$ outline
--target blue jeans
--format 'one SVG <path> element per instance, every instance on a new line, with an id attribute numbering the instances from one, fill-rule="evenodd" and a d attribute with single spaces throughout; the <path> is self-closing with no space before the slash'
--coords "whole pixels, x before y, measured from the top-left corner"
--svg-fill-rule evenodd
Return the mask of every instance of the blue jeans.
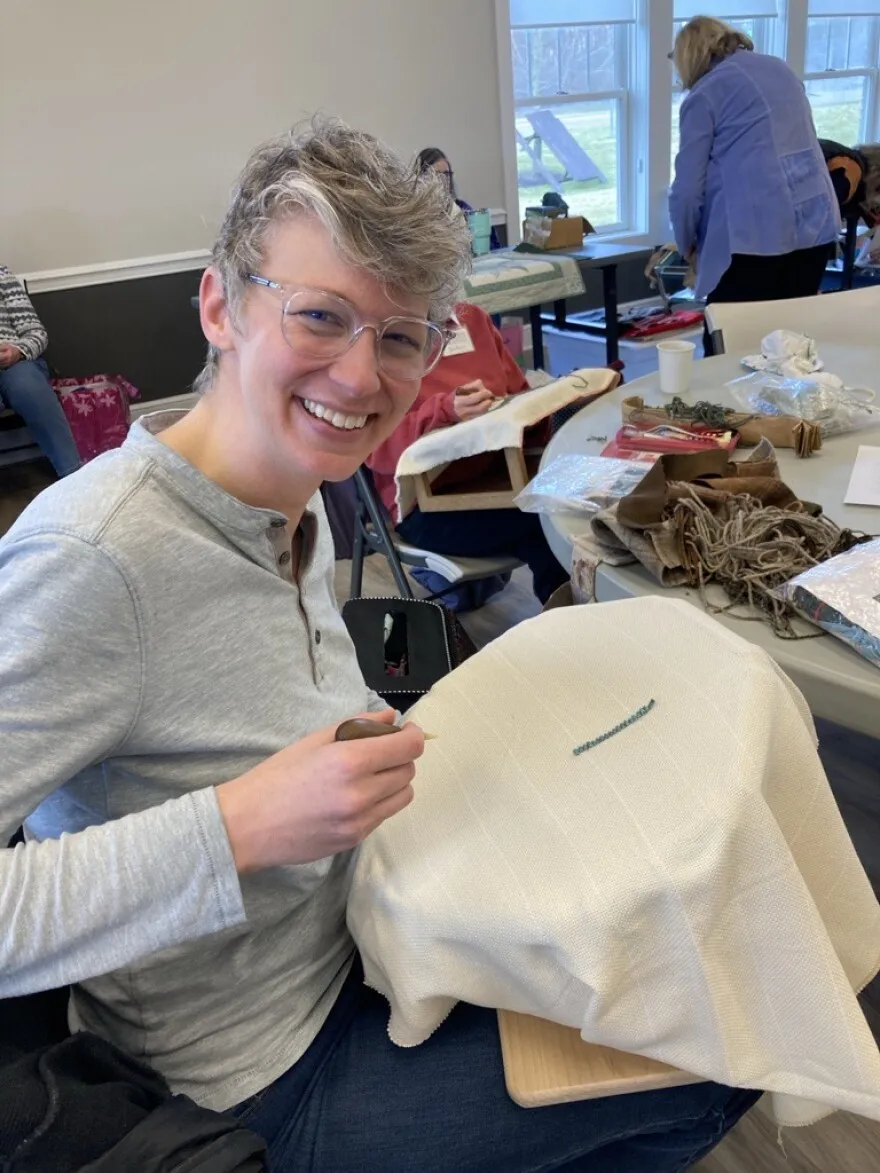
<path id="1" fill-rule="evenodd" d="M 356 963 L 323 1029 L 303 1058 L 268 1088 L 232 1110 L 234 1115 L 268 1142 L 273 1173 L 535 1173 L 561 1169 L 591 1173 L 681 1173 L 705 1155 L 758 1099 L 758 1092 L 734 1090 L 711 1083 L 536 1109 L 521 1109 L 506 1095 L 496 1012 L 461 1004 L 426 1043 L 410 1050 L 396 1047 L 387 1036 L 388 1004 L 363 984 L 360 964 Z"/>
<path id="2" fill-rule="evenodd" d="M 544 604 L 556 588 L 569 580 L 569 573 L 559 563 L 552 552 L 544 535 L 539 517 L 516 509 L 496 509 L 423 513 L 417 506 L 395 529 L 407 541 L 436 553 L 472 557 L 514 556 L 527 564 L 533 572 L 534 591 L 540 602 Z"/>
<path id="3" fill-rule="evenodd" d="M 23 419 L 32 437 L 50 461 L 59 477 L 64 477 L 80 468 L 81 460 L 62 407 L 49 382 L 49 370 L 44 358 L 33 360 L 22 360 L 5 369 L 0 370 L 0 400 Z"/>

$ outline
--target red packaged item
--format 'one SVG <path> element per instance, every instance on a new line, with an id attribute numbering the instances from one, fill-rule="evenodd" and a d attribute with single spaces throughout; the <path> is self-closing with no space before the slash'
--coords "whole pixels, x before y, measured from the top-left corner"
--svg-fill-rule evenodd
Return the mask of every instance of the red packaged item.
<path id="1" fill-rule="evenodd" d="M 611 442 L 603 449 L 601 455 L 651 463 L 664 453 L 672 452 L 691 453 L 719 447 L 732 452 L 738 441 L 738 432 L 713 429 L 698 425 L 685 428 L 671 424 L 663 424 L 647 429 L 641 429 L 629 424 L 622 427 Z"/>
<path id="2" fill-rule="evenodd" d="M 630 340 L 642 340 L 658 335 L 671 332 L 677 332 L 702 326 L 704 318 L 703 311 L 682 309 L 668 312 L 660 310 L 628 326 L 625 332 L 626 338 Z"/>

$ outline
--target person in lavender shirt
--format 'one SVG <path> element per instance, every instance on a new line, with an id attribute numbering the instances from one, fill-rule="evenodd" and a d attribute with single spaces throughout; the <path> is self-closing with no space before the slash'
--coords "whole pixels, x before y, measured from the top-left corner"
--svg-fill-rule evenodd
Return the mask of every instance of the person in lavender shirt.
<path id="1" fill-rule="evenodd" d="M 683 256 L 696 263 L 696 295 L 709 303 L 792 298 L 816 294 L 841 223 L 839 207 L 818 139 L 803 84 L 781 59 L 756 52 L 750 37 L 713 18 L 698 16 L 679 31 L 671 57 L 687 94 L 680 109 L 680 146 L 668 204 L 677 247 Z"/>

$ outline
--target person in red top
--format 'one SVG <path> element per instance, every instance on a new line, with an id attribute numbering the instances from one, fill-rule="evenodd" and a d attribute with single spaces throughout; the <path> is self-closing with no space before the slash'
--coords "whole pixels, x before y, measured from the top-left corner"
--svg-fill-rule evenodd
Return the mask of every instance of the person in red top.
<path id="1" fill-rule="evenodd" d="M 488 314 L 473 305 L 462 303 L 456 306 L 456 329 L 438 365 L 424 378 L 415 401 L 394 432 L 367 459 L 376 488 L 401 537 L 407 541 L 438 553 L 469 557 L 514 556 L 528 564 L 533 573 L 535 594 L 542 603 L 569 577 L 548 546 L 537 515 L 506 509 L 424 513 L 416 506 L 404 519 L 398 516 L 394 473 L 401 453 L 424 434 L 484 414 L 496 399 L 525 390 L 528 385 Z M 467 465 L 476 472 L 477 457 Z"/>

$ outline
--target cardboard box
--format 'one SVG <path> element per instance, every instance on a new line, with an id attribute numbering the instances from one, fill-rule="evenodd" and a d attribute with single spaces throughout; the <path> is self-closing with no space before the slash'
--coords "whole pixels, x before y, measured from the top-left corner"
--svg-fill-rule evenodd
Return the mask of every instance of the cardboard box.
<path id="1" fill-rule="evenodd" d="M 587 218 L 579 216 L 568 217 L 527 217 L 523 222 L 523 241 L 535 247 L 547 250 L 581 247 L 584 236 L 595 231 Z"/>

